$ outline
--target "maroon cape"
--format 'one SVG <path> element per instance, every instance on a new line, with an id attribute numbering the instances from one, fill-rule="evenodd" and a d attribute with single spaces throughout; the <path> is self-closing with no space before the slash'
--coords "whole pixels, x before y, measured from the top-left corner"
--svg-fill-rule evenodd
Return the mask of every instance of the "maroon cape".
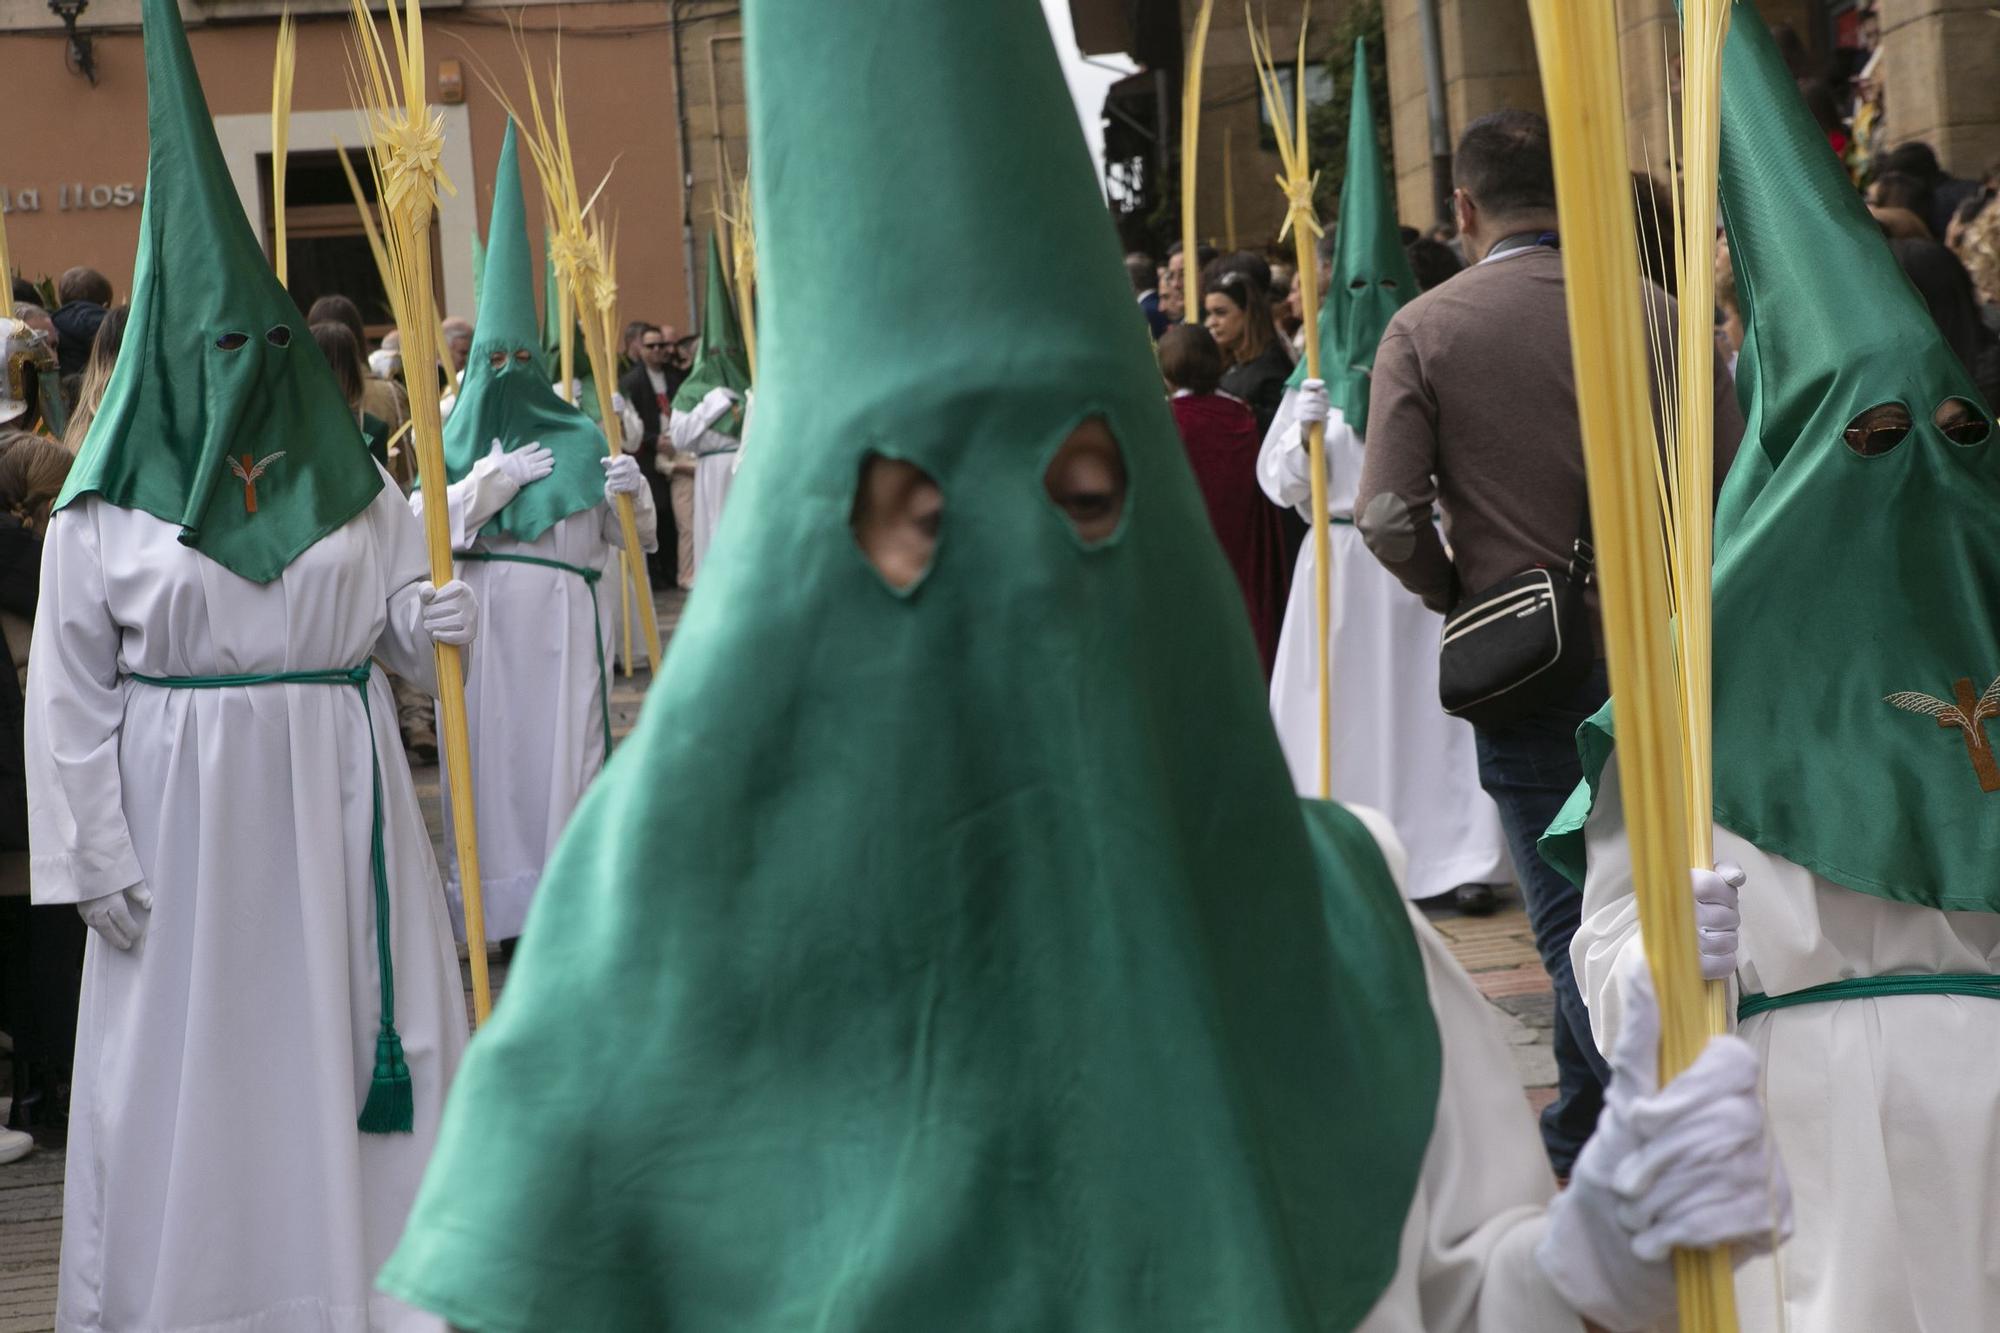
<path id="1" fill-rule="evenodd" d="M 1280 511 L 1259 488 L 1255 470 L 1261 442 L 1252 410 L 1235 399 L 1220 394 L 1179 396 L 1172 400 L 1173 411 L 1218 539 L 1235 572 L 1246 603 L 1267 681 L 1271 675 L 1284 615 L 1291 574 Z"/>

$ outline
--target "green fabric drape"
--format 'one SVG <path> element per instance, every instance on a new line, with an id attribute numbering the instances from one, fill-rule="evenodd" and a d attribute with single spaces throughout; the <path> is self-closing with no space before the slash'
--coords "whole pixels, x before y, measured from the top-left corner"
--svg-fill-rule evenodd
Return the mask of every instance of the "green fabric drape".
<path id="1" fill-rule="evenodd" d="M 562 519 L 604 502 L 605 438 L 594 424 L 554 392 L 542 365 L 515 124 L 508 121 L 496 174 L 477 324 L 458 399 L 443 431 L 447 477 L 453 484 L 466 477 L 497 440 L 510 452 L 538 443 L 554 454 L 555 471 L 530 484 L 480 528 L 481 535 L 500 534 L 526 543 L 535 541 Z"/>
<path id="2" fill-rule="evenodd" d="M 290 296 L 278 283 L 244 214 L 219 147 L 177 8 L 171 0 L 145 0 L 142 8 L 148 99 L 149 159 L 128 326 L 116 368 L 57 506 L 94 492 L 116 507 L 142 511 L 181 527 L 181 541 L 246 579 L 267 584 L 303 551 L 362 511 L 379 491 L 383 476 L 356 440 L 355 420 Z"/>
<path id="3" fill-rule="evenodd" d="M 1984 405 L 1812 119 L 1769 33 L 1748 0 L 1737 0 L 1723 60 L 1721 198 L 1746 333 L 1737 371 L 1747 435 L 1717 508 L 1714 590 L 1715 822 L 1841 886 L 1885 899 L 1950 910 L 2000 911 L 1993 852 L 2000 844 L 2000 771 L 1991 767 L 2000 721 L 2000 501 L 2000 448 Z M 1844 433 L 1865 410 L 1891 402 L 1906 408 L 1912 427 L 1886 451 L 1865 457 L 1846 443 Z M 1549 832 L 1558 858 L 1577 868 L 1585 796 Z M 1956 442 L 1935 421 L 1953 399 L 1968 410 L 1978 442 Z"/>
<path id="4" fill-rule="evenodd" d="M 1321 371 L 1331 401 L 1358 435 L 1366 433 L 1372 368 L 1382 334 L 1395 313 L 1419 293 L 1402 241 L 1392 192 L 1376 133 L 1365 42 L 1357 37 L 1348 136 L 1348 155 L 1335 243 L 1319 320 Z M 1306 362 L 1302 357 L 1289 382 L 1294 388 L 1306 378 Z"/>
<path id="5" fill-rule="evenodd" d="M 715 388 L 728 388 L 743 396 L 751 386 L 745 345 L 724 271 L 718 239 L 712 232 L 710 237 L 701 339 L 687 377 L 677 391 L 671 407 L 678 412 L 692 411 Z M 709 427 L 711 432 L 740 441 L 744 414 L 741 401 Z"/>
<path id="6" fill-rule="evenodd" d="M 651 707 L 577 811 L 533 905 L 504 998 L 466 1056 L 409 1229 L 381 1281 L 390 1292 L 475 1329 L 854 1330 L 1351 1330 L 1389 1283 L 1437 1110 L 1438 1046 L 1410 918 L 1366 829 L 1337 806 L 1300 807 L 1275 738 L 1240 591 L 1209 531 L 1038 4 L 752 0 L 745 36 L 763 291 L 759 434 L 655 690 L 699 707 Z M 935 559 L 914 588 L 891 590 L 858 550 L 849 516 L 870 454 L 905 458 L 935 478 L 946 500 Z M 1046 493 L 1046 465 L 1077 423 L 1093 417 L 1118 440 L 1130 486 L 1121 529 L 1087 547 Z M 911 124 L 933 131 L 924 153 L 906 149 Z"/>

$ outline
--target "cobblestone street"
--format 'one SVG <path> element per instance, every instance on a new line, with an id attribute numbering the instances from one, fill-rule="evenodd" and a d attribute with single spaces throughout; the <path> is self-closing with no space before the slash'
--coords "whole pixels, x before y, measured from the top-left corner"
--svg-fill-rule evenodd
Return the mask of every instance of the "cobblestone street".
<path id="1" fill-rule="evenodd" d="M 1552 1098 L 1555 1070 L 1549 1042 L 1554 1002 L 1524 914 L 1510 892 L 1504 910 L 1489 918 L 1435 917 L 1431 919 L 1492 1006 L 1495 1021 L 1505 1030 L 1527 1098 L 1537 1109 Z M 0 1167 L 0 1333 L 49 1333 L 53 1325 L 60 1227 L 63 1156 L 59 1150 L 44 1145 L 19 1162 Z M 651 677 L 643 670 L 630 677 L 620 674 L 613 692 L 613 733 L 622 739 L 632 728 Z M 442 837 L 439 775 L 435 767 L 416 770 L 417 786 L 434 839 Z M 672 634 L 685 596 L 670 591 L 659 598 L 662 637 Z M 504 977 L 497 956 L 492 960 L 496 986 Z"/>

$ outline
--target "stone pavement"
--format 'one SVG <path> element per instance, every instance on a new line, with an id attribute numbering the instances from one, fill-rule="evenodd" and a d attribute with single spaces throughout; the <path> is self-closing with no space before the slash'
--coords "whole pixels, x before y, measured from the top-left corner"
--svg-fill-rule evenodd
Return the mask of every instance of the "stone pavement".
<path id="1" fill-rule="evenodd" d="M 1512 1049 L 1527 1098 L 1538 1109 L 1554 1096 L 1555 1069 L 1550 1047 L 1553 998 L 1523 912 L 1510 895 L 1502 912 L 1487 918 L 1434 915 L 1431 920 L 1492 1005 L 1494 1017 Z M 0 1333 L 52 1333 L 60 1226 L 63 1159 L 60 1151 L 43 1147 L 18 1162 L 0 1167 Z M 621 739 L 632 728 L 651 677 L 642 669 L 629 678 L 620 672 L 612 696 L 614 734 Z M 438 770 L 426 767 L 415 772 L 420 799 L 442 857 L 442 822 Z M 659 595 L 659 620 L 663 639 L 677 624 L 685 595 L 671 590 Z M 492 959 L 495 986 L 505 978 L 497 956 Z"/>

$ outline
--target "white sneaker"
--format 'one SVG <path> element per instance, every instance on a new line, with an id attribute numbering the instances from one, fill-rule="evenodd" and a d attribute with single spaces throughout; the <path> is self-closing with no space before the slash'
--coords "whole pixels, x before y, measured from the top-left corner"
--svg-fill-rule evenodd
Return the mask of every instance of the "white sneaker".
<path id="1" fill-rule="evenodd" d="M 26 1132 L 0 1129 L 0 1165 L 10 1163 L 26 1156 L 36 1146 L 32 1136 Z"/>

